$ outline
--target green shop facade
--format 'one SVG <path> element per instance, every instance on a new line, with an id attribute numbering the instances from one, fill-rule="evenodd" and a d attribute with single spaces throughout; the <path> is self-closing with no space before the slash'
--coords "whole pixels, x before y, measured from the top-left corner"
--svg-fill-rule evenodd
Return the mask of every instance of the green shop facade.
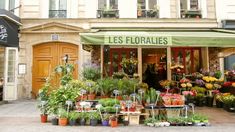
<path id="1" fill-rule="evenodd" d="M 158 78 L 163 79 L 173 79 L 172 72 L 173 74 L 172 66 L 177 65 L 181 65 L 184 67 L 181 72 L 188 74 L 199 71 L 201 69 L 210 70 L 209 60 L 210 62 L 209 52 L 209 48 L 217 47 L 224 48 L 228 48 L 235 47 L 235 33 L 224 30 L 220 30 L 216 29 L 212 30 L 207 29 L 203 30 L 202 29 L 198 30 L 150 30 L 146 29 L 140 30 L 131 30 L 127 29 L 123 30 L 103 30 L 101 29 L 94 32 L 82 33 L 80 35 L 80 40 L 83 47 L 97 47 L 93 50 L 101 50 L 99 51 L 93 51 L 100 54 L 94 56 L 97 58 L 98 56 L 99 62 L 101 66 L 101 70 L 104 76 L 112 76 L 112 73 L 122 71 L 122 68 L 120 64 L 123 58 L 127 58 L 134 57 L 138 60 L 138 64 L 136 72 L 142 80 L 146 80 L 146 73 L 151 67 L 151 72 L 156 72 L 156 74 L 159 74 Z M 218 70 L 223 70 L 223 68 L 218 68 Z"/>

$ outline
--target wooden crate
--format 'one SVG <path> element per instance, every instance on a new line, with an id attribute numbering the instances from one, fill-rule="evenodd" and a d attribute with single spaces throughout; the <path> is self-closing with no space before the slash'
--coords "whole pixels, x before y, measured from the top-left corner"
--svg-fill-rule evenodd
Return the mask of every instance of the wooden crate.
<path id="1" fill-rule="evenodd" d="M 178 117 L 180 116 L 180 111 L 182 110 L 178 109 L 166 109 L 166 112 L 167 118 Z"/>
<path id="2" fill-rule="evenodd" d="M 139 123 L 140 115 L 129 115 L 129 124 L 132 125 L 139 125 Z"/>

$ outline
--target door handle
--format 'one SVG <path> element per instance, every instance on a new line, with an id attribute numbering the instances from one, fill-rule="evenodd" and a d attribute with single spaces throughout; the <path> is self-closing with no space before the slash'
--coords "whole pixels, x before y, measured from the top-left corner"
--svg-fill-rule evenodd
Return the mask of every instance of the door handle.
<path id="1" fill-rule="evenodd" d="M 45 76 L 44 78 L 39 79 L 42 81 L 46 81 L 46 80 Z"/>

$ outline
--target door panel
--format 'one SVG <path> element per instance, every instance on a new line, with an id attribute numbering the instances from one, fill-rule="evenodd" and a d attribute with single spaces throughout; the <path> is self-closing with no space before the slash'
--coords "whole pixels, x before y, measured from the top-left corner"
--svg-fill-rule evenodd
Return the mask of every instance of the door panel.
<path id="1" fill-rule="evenodd" d="M 110 51 L 110 58 L 109 62 L 110 62 L 109 70 L 106 71 L 109 71 L 109 76 L 112 76 L 113 73 L 116 72 L 122 71 L 122 68 L 120 64 L 123 58 L 130 58 L 132 55 L 132 57 L 136 57 L 137 55 L 137 49 L 121 48 L 111 48 Z"/>
<path id="2" fill-rule="evenodd" d="M 78 46 L 76 45 L 64 43 L 46 43 L 48 44 L 43 44 L 37 45 L 33 47 L 33 66 L 32 75 L 33 95 L 36 96 L 38 92 L 38 91 L 45 82 L 46 81 L 45 78 L 52 74 L 52 73 L 54 69 L 57 65 L 61 65 L 65 64 L 64 59 L 63 59 L 66 54 L 69 56 L 69 61 L 67 61 L 71 64 L 74 64 L 75 68 L 74 74 L 74 78 L 77 78 L 78 76 Z M 52 81 L 52 85 L 57 86 L 59 86 L 59 78 L 61 78 L 57 75 L 58 76 L 54 76 Z"/>

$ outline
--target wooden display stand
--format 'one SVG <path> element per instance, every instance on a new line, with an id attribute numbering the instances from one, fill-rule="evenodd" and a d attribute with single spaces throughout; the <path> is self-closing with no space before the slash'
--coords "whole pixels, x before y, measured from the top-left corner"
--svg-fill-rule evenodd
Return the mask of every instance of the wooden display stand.
<path id="1" fill-rule="evenodd" d="M 141 115 L 145 116 L 149 116 L 149 114 L 147 113 L 142 113 L 138 111 L 139 112 L 125 112 L 121 111 L 120 114 L 117 115 L 119 115 L 127 117 L 129 116 L 129 125 L 139 125 L 140 120 L 140 116 L 143 116 Z"/>

